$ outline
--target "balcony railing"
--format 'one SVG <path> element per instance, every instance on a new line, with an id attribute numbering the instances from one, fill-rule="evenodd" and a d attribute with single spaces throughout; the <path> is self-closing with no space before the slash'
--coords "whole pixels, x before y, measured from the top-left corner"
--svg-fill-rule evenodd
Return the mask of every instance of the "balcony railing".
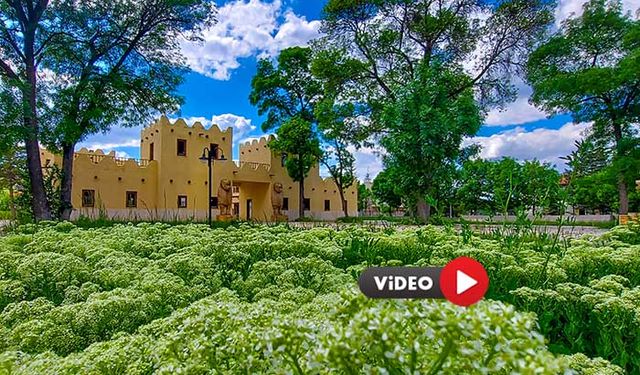
<path id="1" fill-rule="evenodd" d="M 123 158 L 110 155 L 90 154 L 84 154 L 76 153 L 75 156 L 76 157 L 79 155 L 87 155 L 93 163 L 97 163 L 101 162 L 104 158 L 109 158 L 113 159 L 117 166 L 123 166 L 126 162 L 130 160 L 134 161 L 137 165 L 141 167 L 147 167 L 151 162 L 147 159 Z"/>

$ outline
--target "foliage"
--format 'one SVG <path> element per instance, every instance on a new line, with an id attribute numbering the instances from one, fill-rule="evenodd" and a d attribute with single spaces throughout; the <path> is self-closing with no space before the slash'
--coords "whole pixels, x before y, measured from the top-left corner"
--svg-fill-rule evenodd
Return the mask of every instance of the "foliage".
<path id="1" fill-rule="evenodd" d="M 626 215 L 628 209 L 628 192 L 626 180 L 631 179 L 628 163 L 633 162 L 633 150 L 638 148 L 638 135 L 635 126 L 640 120 L 640 63 L 637 57 L 640 49 L 636 36 L 639 21 L 624 13 L 620 1 L 592 0 L 584 5 L 582 16 L 566 20 L 560 29 L 545 43 L 533 51 L 527 66 L 527 77 L 533 88 L 532 101 L 550 113 L 570 112 L 577 122 L 593 122 L 592 139 L 608 148 L 608 157 L 612 159 L 618 174 L 619 212 Z"/>
<path id="2" fill-rule="evenodd" d="M 396 187 L 392 179 L 388 170 L 383 170 L 375 177 L 372 185 L 371 192 L 377 204 L 381 207 L 382 211 L 388 213 L 397 209 L 402 205 L 402 196 L 397 192 Z"/>
<path id="3" fill-rule="evenodd" d="M 286 164 L 290 177 L 299 183 L 299 201 L 304 202 L 304 179 L 314 164 L 318 161 L 322 155 L 314 110 L 314 106 L 322 93 L 322 86 L 311 74 L 312 53 L 309 48 L 291 47 L 280 52 L 276 66 L 271 60 L 263 59 L 259 61 L 257 72 L 251 83 L 252 90 L 249 97 L 251 104 L 257 106 L 259 115 L 267 114 L 267 118 L 262 125 L 264 131 L 276 129 L 277 138 L 271 145 L 275 151 L 279 151 L 287 158 Z M 299 204 L 299 217 L 304 218 L 304 205 Z"/>
<path id="4" fill-rule="evenodd" d="M 552 19 L 550 2 L 513 0 L 490 4 L 476 1 L 458 0 L 443 2 L 379 1 L 375 0 L 355 1 L 331 0 L 325 6 L 322 30 L 327 36 L 323 42 L 327 50 L 347 51 L 349 59 L 359 62 L 350 77 L 358 86 L 355 102 L 366 104 L 368 132 L 381 137 L 381 143 L 387 151 L 385 165 L 393 172 L 392 179 L 409 204 L 423 221 L 429 218 L 428 197 L 441 205 L 451 198 L 450 188 L 455 172 L 453 166 L 466 151 L 461 149 L 461 137 L 475 135 L 479 127 L 482 113 L 491 106 L 500 105 L 514 98 L 515 91 L 510 78 L 524 62 L 533 43 L 543 36 L 546 26 Z M 463 64 L 473 65 L 472 75 L 464 74 Z"/>
<path id="5" fill-rule="evenodd" d="M 461 86 L 470 79 L 466 75 L 443 66 L 431 67 L 422 64 L 419 68 L 418 78 L 406 85 L 406 89 L 400 92 L 396 101 L 387 105 L 382 118 L 387 130 L 380 140 L 388 153 L 384 158 L 384 162 L 395 185 L 395 190 L 409 201 L 417 205 L 419 211 L 426 203 L 427 197 L 438 199 L 444 196 L 444 190 L 450 190 L 455 172 L 455 163 L 462 154 L 461 147 L 463 138 L 474 135 L 479 128 L 482 120 L 471 89 L 453 95 L 452 88 Z M 428 205 L 423 212 L 418 212 L 419 217 L 428 219 L 429 211 Z"/>
<path id="6" fill-rule="evenodd" d="M 358 184 L 357 188 L 358 204 L 358 211 L 364 211 L 368 206 L 371 200 L 372 196 L 372 192 L 365 184 L 358 181 L 357 184 Z"/>
<path id="7" fill-rule="evenodd" d="M 566 200 L 564 192 L 560 185 L 561 176 L 554 167 L 547 163 L 542 163 L 536 160 L 520 163 L 510 157 L 495 161 L 478 159 L 465 161 L 460 170 L 459 184 L 456 194 L 456 201 L 461 212 L 481 213 L 488 214 L 510 214 L 520 210 L 531 211 L 534 215 L 542 212 L 553 213 L 563 213 L 563 205 Z"/>
<path id="8" fill-rule="evenodd" d="M 545 346 L 546 338 L 552 352 L 571 353 L 580 352 L 609 359 L 632 373 L 638 369 L 637 339 L 637 290 L 640 285 L 639 227 L 617 227 L 603 237 L 572 240 L 559 247 L 550 241 L 522 239 L 516 247 L 489 237 L 462 236 L 432 227 L 399 231 L 373 231 L 356 226 L 341 230 L 322 228 L 295 231 L 286 227 L 241 224 L 213 230 L 205 225 L 125 224 L 86 229 L 64 222 L 23 225 L 0 240 L 0 371 L 13 373 L 144 372 L 306 372 L 416 372 L 495 373 L 526 372 L 535 366 L 537 372 L 555 374 L 572 368 L 581 373 L 621 373 L 621 369 L 602 359 L 590 359 L 582 354 L 553 356 Z M 360 271 L 368 265 L 442 265 L 463 254 L 483 262 L 491 280 L 487 299 L 470 308 L 460 308 L 443 301 L 371 301 L 353 290 Z"/>
<path id="9" fill-rule="evenodd" d="M 276 134 L 276 138 L 270 142 L 270 147 L 275 151 L 287 154 L 285 166 L 289 175 L 294 181 L 303 182 L 311 168 L 316 165 L 321 156 L 321 152 L 318 138 L 311 123 L 299 117 L 295 117 L 290 119 L 279 127 Z"/>

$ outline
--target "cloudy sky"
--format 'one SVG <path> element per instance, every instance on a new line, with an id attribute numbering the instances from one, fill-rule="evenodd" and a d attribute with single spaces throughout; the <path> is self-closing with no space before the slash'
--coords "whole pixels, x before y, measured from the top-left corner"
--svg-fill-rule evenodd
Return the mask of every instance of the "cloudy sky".
<path id="1" fill-rule="evenodd" d="M 214 123 L 223 128 L 234 127 L 234 143 L 261 135 L 260 126 L 263 120 L 248 100 L 251 78 L 255 75 L 257 59 L 276 56 L 281 49 L 304 44 L 318 35 L 320 15 L 324 1 L 292 0 L 235 0 L 230 1 L 218 1 L 218 23 L 204 33 L 205 42 L 200 44 L 184 43 L 182 48 L 192 70 L 179 90 L 186 100 L 179 113 L 169 115 L 174 118 L 183 116 L 189 123 L 200 121 L 206 126 Z M 580 138 L 588 124 L 574 124 L 569 116 L 564 115 L 547 118 L 546 114 L 529 105 L 528 100 L 531 90 L 524 84 L 520 84 L 520 97 L 504 111 L 493 111 L 489 113 L 479 134 L 465 143 L 479 143 L 483 148 L 481 156 L 487 158 L 510 156 L 520 159 L 536 158 L 554 164 L 562 170 L 565 164 L 558 158 L 571 152 L 575 140 Z M 121 156 L 139 157 L 139 137 L 142 125 L 137 128 L 116 128 L 107 134 L 92 136 L 78 147 L 101 148 L 109 151 L 114 150 Z M 356 151 L 358 175 L 362 178 L 367 172 L 373 177 L 381 170 L 382 164 L 376 150 L 367 149 Z M 580 11 L 584 0 L 559 0 L 556 12 L 556 24 Z M 640 0 L 623 0 L 625 9 L 634 11 L 640 8 Z"/>

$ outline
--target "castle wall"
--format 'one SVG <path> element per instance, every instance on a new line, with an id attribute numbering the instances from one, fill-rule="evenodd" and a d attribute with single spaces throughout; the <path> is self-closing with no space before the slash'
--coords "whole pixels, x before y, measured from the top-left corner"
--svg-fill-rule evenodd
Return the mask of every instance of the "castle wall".
<path id="1" fill-rule="evenodd" d="M 298 190 L 299 184 L 291 179 L 282 163 L 281 155 L 270 150 L 267 144 L 271 138 L 266 137 L 239 145 L 240 159 L 237 163 L 232 160 L 232 128 L 222 131 L 215 125 L 206 130 L 199 122 L 190 127 L 181 119 L 171 123 L 164 115 L 154 124 L 141 131 L 141 161 L 118 159 L 113 152 L 105 156 L 102 151 L 80 150 L 76 155 L 74 166 L 72 200 L 74 211 L 72 218 L 83 216 L 97 217 L 101 215 L 126 220 L 206 220 L 208 213 L 208 164 L 200 160 L 205 147 L 217 144 L 227 160 L 215 160 L 213 170 L 212 196 L 216 197 L 221 179 L 227 179 L 239 188 L 239 212 L 233 212 L 242 219 L 247 219 L 247 201 L 252 201 L 252 213 L 249 219 L 260 221 L 271 220 L 272 214 L 271 193 L 274 183 L 279 182 L 283 184 L 283 197 L 288 200 L 288 210 L 283 211 L 292 221 L 298 218 L 299 197 Z M 343 215 L 340 196 L 333 180 L 321 178 L 316 165 L 305 180 L 305 197 L 310 199 L 311 210 L 305 212 L 306 217 L 324 220 L 333 220 Z M 355 184 L 345 192 L 349 214 L 353 216 L 357 215 L 357 190 Z M 83 190 L 95 191 L 95 207 L 83 207 Z M 54 164 L 60 164 L 60 157 L 42 149 L 43 167 L 47 160 Z M 135 192 L 137 199 L 136 208 L 127 207 L 127 192 Z M 186 199 L 186 207 L 179 207 L 179 202 Z M 220 211 L 214 208 L 211 215 L 216 216 Z M 182 145 L 178 147 L 178 140 L 182 140 Z"/>

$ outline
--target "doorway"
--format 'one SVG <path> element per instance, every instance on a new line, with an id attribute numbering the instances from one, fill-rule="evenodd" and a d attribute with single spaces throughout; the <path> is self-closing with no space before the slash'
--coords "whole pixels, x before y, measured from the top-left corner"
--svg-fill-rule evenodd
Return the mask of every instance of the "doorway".
<path id="1" fill-rule="evenodd" d="M 249 221 L 252 219 L 252 212 L 253 204 L 252 199 L 247 199 L 246 204 L 246 220 Z"/>

